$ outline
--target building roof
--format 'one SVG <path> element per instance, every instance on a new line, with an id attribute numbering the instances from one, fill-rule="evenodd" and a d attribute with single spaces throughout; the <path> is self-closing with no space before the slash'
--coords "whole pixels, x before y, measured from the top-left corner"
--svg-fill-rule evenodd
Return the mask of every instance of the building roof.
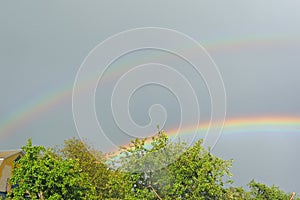
<path id="1" fill-rule="evenodd" d="M 24 153 L 22 150 L 10 150 L 8 151 L 0 151 L 0 166 L 1 164 L 4 159 L 19 153 L 25 154 Z"/>

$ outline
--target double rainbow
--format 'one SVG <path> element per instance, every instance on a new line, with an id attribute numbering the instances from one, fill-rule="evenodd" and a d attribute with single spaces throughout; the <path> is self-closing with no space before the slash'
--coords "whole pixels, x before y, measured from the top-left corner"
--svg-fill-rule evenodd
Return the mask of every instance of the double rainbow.
<path id="1" fill-rule="evenodd" d="M 38 117 L 50 111 L 55 108 L 60 107 L 71 100 L 73 83 L 68 83 L 62 87 L 44 94 L 28 103 L 21 105 L 9 114 L 0 122 L 0 136 L 2 139 L 9 136 L 17 133 L 24 126 Z M 299 132 L 300 128 L 300 117 L 286 116 L 287 117 L 277 116 L 273 116 L 261 117 L 257 116 L 248 118 L 246 117 L 227 119 L 224 128 L 224 132 L 232 133 L 239 132 L 249 133 L 261 131 L 262 132 Z M 283 37 L 272 38 L 269 37 L 265 38 L 247 38 L 223 40 L 218 42 L 214 42 L 202 45 L 210 52 L 219 51 L 230 51 L 245 48 L 254 48 L 263 46 L 272 48 L 277 46 L 294 44 L 292 43 L 294 42 Z M 110 71 L 106 79 L 109 80 L 109 77 L 114 77 L 118 74 L 122 74 L 127 68 L 131 66 L 130 63 L 124 64 L 122 68 Z M 196 131 L 186 126 L 181 134 L 187 134 Z M 202 131 L 208 128 L 208 124 L 203 124 L 199 127 Z M 171 136 L 176 134 L 177 130 L 171 130 L 166 132 Z"/>

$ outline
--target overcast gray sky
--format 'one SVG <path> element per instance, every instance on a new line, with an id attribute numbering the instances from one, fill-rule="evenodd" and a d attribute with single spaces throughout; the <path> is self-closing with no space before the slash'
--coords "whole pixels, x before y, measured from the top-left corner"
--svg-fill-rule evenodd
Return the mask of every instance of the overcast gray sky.
<path id="1" fill-rule="evenodd" d="M 133 28 L 153 26 L 173 29 L 187 34 L 205 47 L 217 65 L 224 81 L 227 97 L 227 119 L 272 116 L 287 116 L 300 117 L 300 86 L 299 82 L 300 66 L 300 22 L 300 1 L 244 1 L 232 0 L 224 2 L 216 1 L 192 1 L 188 3 L 181 1 L 69 1 L 53 0 L 48 2 L 34 1 L 21 2 L 11 1 L 0 1 L 0 96 L 0 149 L 16 149 L 25 144 L 28 138 L 32 137 L 34 143 L 49 146 L 62 143 L 65 138 L 78 137 L 72 115 L 72 89 L 76 74 L 85 57 L 98 44 L 113 34 Z M 262 133 L 253 128 L 253 133 L 241 134 L 223 134 L 213 152 L 225 159 L 233 158 L 235 160 L 232 170 L 237 185 L 245 185 L 252 178 L 265 183 L 278 185 L 287 191 L 295 191 L 300 193 L 299 174 L 300 161 L 297 159 L 300 148 L 299 124 L 294 127 L 271 134 Z M 194 85 L 199 99 L 202 118 L 208 120 L 211 107 L 208 92 L 202 79 L 195 78 L 187 63 L 166 53 L 153 50 L 146 50 L 123 56 L 111 66 L 117 70 L 125 65 L 136 65 L 152 61 L 165 62 L 182 71 Z M 149 86 L 135 93 L 129 109 L 134 120 L 139 124 L 147 124 L 149 119 L 147 114 L 149 106 L 156 103 L 163 104 L 168 114 L 165 130 L 176 127 L 180 120 L 180 109 L 175 98 L 161 87 Z M 109 95 L 116 81 L 122 74 L 122 70 L 97 90 L 96 99 L 97 115 L 106 131 L 117 132 L 109 108 Z M 123 138 L 117 137 L 119 143 Z"/>

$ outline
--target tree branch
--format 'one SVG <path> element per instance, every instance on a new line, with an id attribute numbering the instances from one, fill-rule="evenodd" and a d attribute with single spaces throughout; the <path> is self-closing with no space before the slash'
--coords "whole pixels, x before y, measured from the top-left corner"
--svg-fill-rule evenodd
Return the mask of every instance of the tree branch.
<path id="1" fill-rule="evenodd" d="M 161 200 L 163 199 L 158 195 L 158 194 L 154 188 L 150 185 L 147 187 L 150 187 L 158 198 Z"/>

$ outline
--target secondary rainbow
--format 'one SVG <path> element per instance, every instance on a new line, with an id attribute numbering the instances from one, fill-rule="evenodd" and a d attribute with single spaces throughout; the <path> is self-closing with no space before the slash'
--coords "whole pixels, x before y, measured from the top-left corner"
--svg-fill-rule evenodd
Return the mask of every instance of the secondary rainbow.
<path id="1" fill-rule="evenodd" d="M 70 102 L 72 91 L 73 83 L 69 82 L 62 87 L 58 89 L 51 90 L 50 92 L 45 93 L 29 102 L 25 103 L 11 111 L 0 123 L 0 135 L 2 139 L 6 136 L 8 136 L 12 134 L 21 133 L 21 127 L 28 123 L 32 123 L 37 117 L 42 115 L 52 110 L 53 108 L 65 105 L 66 102 Z M 202 45 L 210 52 L 227 50 L 230 51 L 235 50 L 243 48 L 270 47 L 272 48 L 278 46 L 285 45 L 289 45 L 293 44 L 293 41 L 287 39 L 289 38 L 280 37 L 274 38 L 269 37 L 267 38 L 251 38 L 229 39 L 216 42 L 207 43 Z M 131 67 L 133 63 L 126 63 L 118 69 L 110 71 L 106 76 L 105 81 L 109 81 L 109 79 L 123 73 L 127 68 Z M 291 124 L 285 120 L 288 118 L 280 118 L 281 117 L 275 119 L 271 117 L 265 122 L 269 122 L 273 120 L 273 123 L 278 122 L 279 118 L 285 121 L 287 124 Z M 248 124 L 241 119 L 234 119 L 236 120 L 234 124 Z M 289 119 L 290 120 L 295 121 L 295 118 Z M 88 79 L 86 84 L 89 85 Z M 255 123 L 252 119 L 253 126 Z M 247 123 L 250 125 L 250 122 Z"/>

